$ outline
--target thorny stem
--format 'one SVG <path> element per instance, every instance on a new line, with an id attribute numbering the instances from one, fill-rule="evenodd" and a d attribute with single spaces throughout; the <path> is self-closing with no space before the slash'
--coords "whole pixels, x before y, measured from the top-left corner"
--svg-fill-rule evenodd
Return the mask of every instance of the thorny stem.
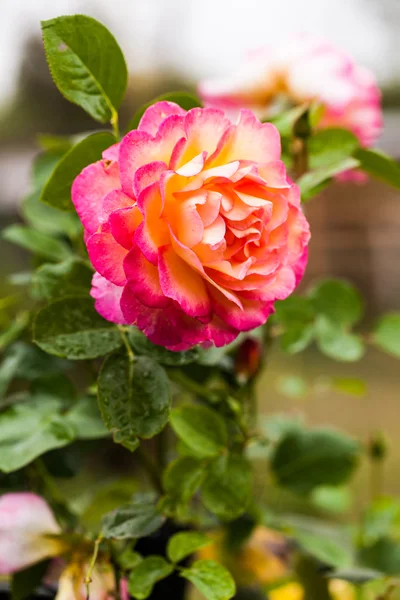
<path id="1" fill-rule="evenodd" d="M 103 539 L 102 533 L 97 538 L 94 543 L 94 548 L 92 556 L 86 576 L 84 581 L 86 588 L 86 600 L 90 600 L 90 584 L 92 580 L 91 578 L 92 576 L 93 570 L 95 566 L 98 555 L 100 545 Z"/>

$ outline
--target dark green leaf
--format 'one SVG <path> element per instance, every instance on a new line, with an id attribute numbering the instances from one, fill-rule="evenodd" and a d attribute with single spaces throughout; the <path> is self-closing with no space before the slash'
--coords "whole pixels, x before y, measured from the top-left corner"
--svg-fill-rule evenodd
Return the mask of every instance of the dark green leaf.
<path id="1" fill-rule="evenodd" d="M 20 571 L 13 574 L 11 582 L 11 596 L 12 600 L 24 600 L 33 597 L 33 593 L 41 584 L 49 567 L 49 560 L 44 560 Z"/>
<path id="2" fill-rule="evenodd" d="M 355 153 L 355 157 L 360 163 L 360 168 L 367 173 L 380 180 L 400 190 L 400 167 L 398 163 L 390 157 L 380 151 L 371 149 L 369 150 L 361 148 Z"/>
<path id="3" fill-rule="evenodd" d="M 73 428 L 76 439 L 97 439 L 105 437 L 109 435 L 109 432 L 105 426 L 100 415 L 97 403 L 94 397 L 83 397 L 69 410 L 65 417 L 67 423 Z"/>
<path id="4" fill-rule="evenodd" d="M 56 166 L 41 193 L 41 201 L 53 207 L 63 211 L 70 211 L 74 209 L 71 199 L 71 187 L 75 178 L 79 175 L 83 168 L 92 163 L 100 159 L 103 151 L 115 143 L 115 138 L 110 132 L 98 132 L 88 136 L 71 148 L 62 158 Z"/>
<path id="5" fill-rule="evenodd" d="M 20 225 L 12 225 L 3 230 L 2 237 L 6 240 L 40 256 L 48 260 L 56 262 L 64 260 L 71 256 L 71 252 L 66 244 L 61 241 L 50 236 L 42 232 Z"/>
<path id="6" fill-rule="evenodd" d="M 359 142 L 357 137 L 347 129 L 332 128 L 328 128 L 319 131 L 312 135 L 308 141 L 308 147 L 310 166 L 311 170 L 337 163 L 353 155 L 356 150 L 359 146 Z"/>
<path id="7" fill-rule="evenodd" d="M 161 346 L 156 345 L 149 341 L 147 337 L 136 328 L 133 327 L 129 329 L 128 334 L 129 340 L 135 353 L 140 355 L 147 356 L 164 365 L 169 366 L 180 366 L 194 362 L 198 358 L 199 352 L 197 348 L 194 348 L 186 351 L 178 352 L 172 352 Z"/>
<path id="8" fill-rule="evenodd" d="M 160 96 L 149 102 L 138 109 L 132 118 L 128 126 L 128 131 L 136 129 L 145 111 L 151 106 L 157 102 L 163 101 L 174 102 L 186 110 L 189 110 L 193 108 L 202 106 L 200 99 L 194 95 L 186 92 L 171 92 Z"/>
<path id="9" fill-rule="evenodd" d="M 400 313 L 390 313 L 381 317 L 376 326 L 373 335 L 374 342 L 382 350 L 400 359 Z"/>
<path id="10" fill-rule="evenodd" d="M 76 296 L 54 301 L 37 313 L 33 326 L 33 337 L 36 344 L 46 352 L 73 360 L 79 360 L 95 358 L 106 354 L 121 346 L 122 340 L 119 332 L 115 325 L 103 319 L 95 310 L 91 298 Z"/>
<path id="11" fill-rule="evenodd" d="M 112 34 L 101 23 L 90 17 L 82 15 L 73 15 L 60 17 L 42 22 L 42 30 L 47 60 L 54 80 L 60 92 L 70 101 L 80 106 L 85 110 L 95 119 L 103 123 L 112 119 L 120 105 L 126 89 L 128 75 L 125 60 L 121 50 Z"/>
<path id="12" fill-rule="evenodd" d="M 301 352 L 307 348 L 313 340 L 314 336 L 314 328 L 312 324 L 293 324 L 288 330 L 283 333 L 280 339 L 281 349 L 288 354 L 295 354 Z"/>
<path id="13" fill-rule="evenodd" d="M 126 354 L 114 354 L 105 361 L 98 380 L 98 399 L 101 413 L 104 421 L 109 430 L 118 435 L 118 440 L 121 444 L 126 441 L 133 440 L 137 437 L 149 438 L 154 436 L 164 428 L 168 421 L 170 406 L 170 394 L 168 378 L 163 368 L 151 359 L 146 357 L 137 357 L 132 362 Z"/>
<path id="14" fill-rule="evenodd" d="M 383 573 L 371 569 L 367 569 L 359 567 L 351 567 L 353 568 L 340 569 L 330 572 L 326 576 L 327 578 L 332 579 L 338 579 L 343 580 L 356 585 L 361 585 L 374 580 L 384 577 Z"/>
<path id="15" fill-rule="evenodd" d="M 315 314 L 315 310 L 312 301 L 307 297 L 293 295 L 282 301 L 276 301 L 275 306 L 276 311 L 274 318 L 281 324 L 285 326 L 290 326 L 294 323 L 306 324 L 313 321 Z"/>
<path id="16" fill-rule="evenodd" d="M 359 161 L 353 158 L 346 158 L 335 163 L 316 169 L 301 176 L 297 183 L 299 185 L 303 202 L 310 198 L 310 192 L 317 188 L 327 180 L 337 175 L 350 169 L 357 168 L 359 165 Z"/>
<path id="17" fill-rule="evenodd" d="M 128 586 L 129 593 L 138 600 L 143 600 L 149 597 L 155 584 L 159 581 L 165 578 L 173 572 L 174 567 L 163 558 L 160 556 L 148 556 L 141 561 L 131 572 L 129 577 Z"/>
<path id="18" fill-rule="evenodd" d="M 149 495 L 139 495 L 131 503 L 120 507 L 105 516 L 102 521 L 102 534 L 105 538 L 124 539 L 145 537 L 150 535 L 162 526 L 164 519 L 160 513 Z"/>
<path id="19" fill-rule="evenodd" d="M 342 326 L 354 325 L 361 319 L 363 312 L 363 300 L 361 294 L 353 285 L 348 282 L 340 280 L 333 279 L 331 280 L 323 280 L 313 287 L 310 293 L 310 298 L 316 312 L 325 316 L 332 322 Z"/>
<path id="20" fill-rule="evenodd" d="M 32 281 L 34 286 L 37 298 L 48 300 L 65 296 L 82 295 L 89 292 L 93 275 L 93 270 L 82 260 L 72 258 L 59 264 L 44 264 L 34 273 Z"/>
<path id="21" fill-rule="evenodd" d="M 187 503 L 197 490 L 203 480 L 205 473 L 205 466 L 203 462 L 193 457 L 187 456 L 183 456 L 170 463 L 164 472 L 163 479 L 164 488 L 170 497 L 178 502 Z"/>
<path id="22" fill-rule="evenodd" d="M 347 481 L 356 466 L 360 450 L 359 445 L 351 438 L 333 430 L 323 428 L 311 430 L 297 428 L 288 431 L 279 441 L 272 456 L 271 468 L 279 484 L 297 494 L 309 494 L 316 486 L 327 485 L 341 485 Z"/>
<path id="23" fill-rule="evenodd" d="M 234 596 L 236 592 L 235 582 L 229 572 L 220 564 L 211 560 L 199 560 L 192 564 L 190 568 L 182 570 L 181 575 L 190 581 L 207 600 L 228 600 Z"/>
<path id="24" fill-rule="evenodd" d="M 360 336 L 348 332 L 335 323 L 322 315 L 316 319 L 315 326 L 315 333 L 318 347 L 323 354 L 335 360 L 346 362 L 352 362 L 360 360 L 363 356 L 365 352 L 365 346 Z"/>
<path id="25" fill-rule="evenodd" d="M 177 563 L 195 552 L 201 548 L 212 543 L 212 539 L 203 533 L 196 531 L 190 531 L 186 532 L 181 532 L 176 534 L 169 540 L 167 548 L 167 556 L 172 562 Z"/>
<path id="26" fill-rule="evenodd" d="M 400 572 L 400 542 L 397 541 L 388 537 L 384 537 L 379 539 L 376 543 L 367 547 L 361 549 L 359 555 L 359 559 L 362 565 L 368 568 L 390 575 L 398 575 Z"/>
<path id="27" fill-rule="evenodd" d="M 207 509 L 215 514 L 220 518 L 226 520 L 231 520 L 240 516 L 245 510 L 250 499 L 252 483 L 252 474 L 250 464 L 245 457 L 241 455 L 232 454 L 218 457 L 209 466 L 206 478 L 201 488 L 202 499 Z"/>
<path id="28" fill-rule="evenodd" d="M 76 397 L 76 390 L 71 380 L 63 373 L 51 373 L 51 369 L 49 369 L 49 373 L 35 378 L 30 388 L 31 393 L 35 396 L 46 395 L 52 396 L 64 400 L 66 406 L 70 406 Z M 49 358 L 51 358 L 44 353 L 43 354 Z"/>
<path id="29" fill-rule="evenodd" d="M 18 469 L 28 464 L 37 457 L 52 449 L 64 446 L 74 440 L 74 431 L 61 415 L 62 403 L 58 398 L 40 397 L 12 405 L 0 415 L 0 428 L 1 432 L 0 447 L 0 470 L 8 473 Z"/>
<path id="30" fill-rule="evenodd" d="M 189 448 L 194 450 L 198 456 L 211 457 L 218 455 L 228 442 L 228 431 L 224 419 L 215 411 L 205 406 L 199 405 L 185 405 L 175 409 L 171 413 L 171 425 L 178 436 Z"/>

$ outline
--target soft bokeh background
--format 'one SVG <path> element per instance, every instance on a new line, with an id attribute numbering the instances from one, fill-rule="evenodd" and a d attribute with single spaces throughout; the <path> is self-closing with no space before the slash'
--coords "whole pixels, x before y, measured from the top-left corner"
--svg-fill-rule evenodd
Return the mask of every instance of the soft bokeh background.
<path id="1" fill-rule="evenodd" d="M 131 75 L 128 95 L 121 114 L 127 121 L 137 106 L 161 93 L 178 89 L 194 89 L 199 77 L 222 74 L 248 49 L 274 41 L 293 32 L 318 32 L 351 53 L 358 61 L 374 70 L 384 91 L 385 127 L 379 146 L 400 159 L 400 55 L 398 51 L 400 28 L 400 0 L 248 0 L 63 0 L 0 0 L 0 217 L 2 225 L 16 219 L 18 203 L 28 189 L 30 161 L 35 154 L 36 132 L 67 133 L 97 126 L 81 110 L 65 102 L 58 93 L 48 73 L 40 40 L 40 20 L 63 14 L 86 13 L 103 21 L 117 37 L 127 58 Z M 339 425 L 367 442 L 371 432 L 383 429 L 391 441 L 391 451 L 386 470 L 385 483 L 387 491 L 400 493 L 399 394 L 399 362 L 371 349 L 359 364 L 338 364 L 321 357 L 314 348 L 296 357 L 287 357 L 274 349 L 258 389 L 262 411 L 303 411 L 311 422 Z M 366 298 L 365 328 L 383 311 L 400 308 L 400 194 L 371 181 L 368 185 L 335 185 L 306 208 L 312 227 L 311 257 L 305 285 L 322 276 L 331 275 L 346 277 L 359 286 Z M 6 273 L 26 267 L 27 255 L 4 242 L 0 242 L 2 291 L 8 287 Z M 368 386 L 364 397 L 349 397 L 331 391 L 327 382 L 333 377 L 362 377 Z M 360 498 L 366 488 L 366 468 L 357 481 Z"/>

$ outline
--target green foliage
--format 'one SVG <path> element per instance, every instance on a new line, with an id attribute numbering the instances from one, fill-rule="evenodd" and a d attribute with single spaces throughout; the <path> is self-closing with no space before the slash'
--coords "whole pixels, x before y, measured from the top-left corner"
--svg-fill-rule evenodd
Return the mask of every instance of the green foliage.
<path id="1" fill-rule="evenodd" d="M 221 453 L 228 441 L 228 433 L 226 424 L 222 416 L 210 408 L 200 405 L 185 405 L 172 410 L 170 421 L 175 432 L 184 443 L 200 457 L 214 457 Z"/>
<path id="2" fill-rule="evenodd" d="M 384 351 L 400 359 L 400 313 L 388 313 L 380 318 L 373 333 L 373 340 L 378 347 Z"/>
<path id="3" fill-rule="evenodd" d="M 321 281 L 312 288 L 309 295 L 315 311 L 320 315 L 323 315 L 334 323 L 341 326 L 348 326 L 353 325 L 359 321 L 363 314 L 363 301 L 361 295 L 355 287 L 348 282 L 337 279 L 328 279 Z"/>
<path id="4" fill-rule="evenodd" d="M 195 531 L 190 531 L 188 532 L 181 532 L 176 534 L 172 537 L 169 540 L 167 548 L 167 557 L 174 563 L 178 563 L 201 548 L 210 544 L 213 541 L 208 536 L 201 532 Z"/>
<path id="5" fill-rule="evenodd" d="M 28 225 L 38 231 L 51 236 L 57 236 L 66 235 L 71 239 L 75 239 L 82 234 L 82 227 L 78 217 L 75 213 L 66 213 L 43 203 L 40 199 L 40 192 L 36 191 L 27 196 L 22 202 L 21 211 L 25 221 Z"/>
<path id="6" fill-rule="evenodd" d="M 284 329 L 280 339 L 281 347 L 284 351 L 290 354 L 294 354 L 302 351 L 313 341 L 314 331 L 313 323 L 315 316 L 315 311 L 311 299 L 304 297 L 291 295 L 285 301 L 278 301 L 275 306 L 276 310 L 276 314 L 275 318 Z"/>
<path id="7" fill-rule="evenodd" d="M 193 563 L 190 568 L 182 570 L 181 574 L 184 578 L 188 579 L 207 600 L 228 600 L 234 596 L 236 592 L 236 587 L 233 579 L 229 572 L 221 565 L 214 561 L 210 560 L 200 560 Z"/>
<path id="8" fill-rule="evenodd" d="M 400 502 L 390 498 L 380 498 L 373 503 L 368 509 L 365 514 L 362 530 L 362 541 L 364 546 L 370 546 L 379 541 L 379 539 L 390 535 L 396 525 L 400 525 Z"/>
<path id="9" fill-rule="evenodd" d="M 335 360 L 347 362 L 353 362 L 361 359 L 365 351 L 365 347 L 361 337 L 355 334 L 350 333 L 322 315 L 317 318 L 315 325 L 315 332 L 318 346 L 322 353 Z"/>
<path id="10" fill-rule="evenodd" d="M 151 495 L 147 494 L 137 494 L 130 504 L 124 505 L 105 515 L 102 521 L 102 534 L 104 538 L 117 539 L 121 540 L 148 536 L 161 527 L 165 518 L 161 515 L 156 506 Z"/>
<path id="11" fill-rule="evenodd" d="M 362 548 L 359 553 L 359 560 L 362 566 L 390 575 L 398 575 L 400 571 L 400 542 L 389 537 L 382 537 L 373 544 Z"/>
<path id="12" fill-rule="evenodd" d="M 128 586 L 129 593 L 135 598 L 139 600 L 143 600 L 149 597 L 155 584 L 159 581 L 165 578 L 173 572 L 174 567 L 163 558 L 160 556 L 148 556 L 141 561 L 131 572 L 129 577 Z"/>
<path id="13" fill-rule="evenodd" d="M 348 170 L 356 168 L 360 165 L 359 161 L 354 158 L 347 157 L 332 164 L 325 165 L 302 175 L 297 181 L 298 186 L 299 184 L 302 201 L 305 202 L 309 200 L 322 190 L 320 186 L 335 176 Z"/>
<path id="14" fill-rule="evenodd" d="M 95 119 L 104 123 L 114 118 L 125 93 L 128 75 L 124 57 L 114 37 L 104 26 L 93 18 L 82 15 L 73 15 L 60 17 L 42 22 L 42 31 L 47 60 L 54 80 L 60 92 L 70 101 L 80 106 L 85 110 Z"/>
<path id="15" fill-rule="evenodd" d="M 343 580 L 356 585 L 361 585 L 366 583 L 377 579 L 382 577 L 384 575 L 380 572 L 375 570 L 358 567 L 351 567 L 353 568 L 340 569 L 329 572 L 326 576 L 329 578 Z"/>
<path id="16" fill-rule="evenodd" d="M 188 503 L 203 481 L 205 474 L 205 466 L 204 462 L 193 457 L 189 456 L 182 456 L 171 462 L 163 473 L 163 485 L 165 490 L 171 499 L 177 503 Z"/>
<path id="17" fill-rule="evenodd" d="M 87 263 L 80 259 L 75 258 L 71 258 L 58 264 L 44 264 L 35 272 L 32 279 L 32 283 L 36 298 L 47 300 L 51 300 L 57 298 L 61 298 L 65 296 L 74 296 L 88 294 L 90 290 L 93 271 Z"/>
<path id="18" fill-rule="evenodd" d="M 347 481 L 356 467 L 360 450 L 358 443 L 351 438 L 334 430 L 324 428 L 308 430 L 299 427 L 288 430 L 282 437 L 275 448 L 271 461 L 271 469 L 279 484 L 297 494 L 309 494 L 316 486 L 327 485 L 341 485 Z"/>
<path id="19" fill-rule="evenodd" d="M 134 442 L 137 437 L 148 438 L 152 437 L 161 431 L 168 421 L 170 406 L 170 395 L 168 378 L 163 368 L 150 358 L 146 357 L 139 357 L 132 360 L 125 354 L 113 354 L 104 363 L 98 381 L 98 402 L 103 419 L 108 429 L 116 435 L 119 442 L 125 445 Z"/>
<path id="20" fill-rule="evenodd" d="M 352 555 L 347 546 L 325 535 L 296 530 L 293 534 L 296 540 L 305 551 L 323 563 L 330 566 L 337 567 L 345 567 L 352 563 Z"/>
<path id="21" fill-rule="evenodd" d="M 0 450 L 0 471 L 10 473 L 30 463 L 37 457 L 52 449 L 59 448 L 68 444 L 74 439 L 75 434 L 73 428 L 61 414 L 63 403 L 58 398 L 45 397 L 27 398 L 25 402 L 16 403 L 0 414 L 0 427 L 1 431 Z"/>
<path id="22" fill-rule="evenodd" d="M 201 101 L 195 95 L 185 92 L 171 92 L 160 96 L 140 107 L 136 112 L 129 123 L 127 131 L 136 130 L 145 111 L 156 102 L 164 101 L 173 102 L 177 104 L 187 111 L 193 108 L 202 106 Z"/>
<path id="23" fill-rule="evenodd" d="M 196 347 L 186 351 L 178 352 L 172 352 L 161 346 L 154 344 L 148 340 L 144 334 L 137 329 L 132 327 L 128 331 L 128 338 L 134 352 L 140 355 L 150 357 L 162 365 L 171 366 L 180 366 L 194 362 L 198 357 L 199 353 L 199 349 Z"/>
<path id="24" fill-rule="evenodd" d="M 281 136 L 290 138 L 293 134 L 293 131 L 295 127 L 297 122 L 304 116 L 307 111 L 309 107 L 309 103 L 306 103 L 299 106 L 290 109 L 279 114 L 269 122 L 272 122 L 278 130 Z"/>
<path id="25" fill-rule="evenodd" d="M 57 164 L 46 183 L 42 191 L 40 198 L 42 202 L 62 211 L 70 211 L 74 209 L 71 199 L 71 187 L 74 180 L 84 167 L 101 159 L 102 152 L 116 142 L 115 136 L 108 132 L 98 132 L 90 135 L 79 142 L 70 149 L 61 159 Z"/>
<path id="26" fill-rule="evenodd" d="M 104 425 L 99 412 L 95 398 L 89 396 L 85 396 L 78 401 L 67 413 L 66 418 L 69 425 L 73 428 L 75 436 L 78 439 L 86 440 L 103 438 L 110 434 Z"/>
<path id="27" fill-rule="evenodd" d="M 315 132 L 309 139 L 308 142 L 309 164 L 311 169 L 317 169 L 332 165 L 336 165 L 347 158 L 352 156 L 359 146 L 358 138 L 347 129 L 332 128 L 329 128 Z"/>
<path id="28" fill-rule="evenodd" d="M 201 487 L 201 495 L 206 508 L 223 520 L 232 520 L 240 516 L 245 510 L 249 502 L 252 486 L 252 474 L 250 464 L 244 456 L 240 454 L 230 454 L 221 456 L 211 462 L 207 471 L 207 475 Z"/>
<path id="29" fill-rule="evenodd" d="M 24 600 L 31 597 L 34 592 L 40 585 L 49 567 L 49 560 L 44 560 L 20 571 L 13 574 L 11 582 L 11 596 L 12 600 Z"/>
<path id="30" fill-rule="evenodd" d="M 38 312 L 33 324 L 33 339 L 38 346 L 48 353 L 73 360 L 89 359 L 104 355 L 118 348 L 123 343 L 119 330 L 111 323 L 105 320 L 95 311 L 92 300 L 85 296 L 77 296 L 64 298 L 54 301 Z"/>
<path id="31" fill-rule="evenodd" d="M 361 169 L 374 177 L 400 190 L 400 166 L 396 161 L 379 150 L 359 148 L 355 154 L 356 159 L 359 161 Z"/>
<path id="32" fill-rule="evenodd" d="M 67 245 L 63 242 L 40 231 L 21 225 L 11 225 L 2 231 L 2 238 L 9 242 L 17 245 L 45 259 L 56 262 L 64 260 L 70 257 L 71 253 Z"/>

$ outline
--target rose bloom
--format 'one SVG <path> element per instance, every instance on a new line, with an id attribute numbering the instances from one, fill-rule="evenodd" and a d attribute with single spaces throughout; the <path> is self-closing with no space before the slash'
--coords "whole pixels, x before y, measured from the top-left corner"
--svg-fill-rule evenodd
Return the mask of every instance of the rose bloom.
<path id="1" fill-rule="evenodd" d="M 244 64 L 238 67 L 232 75 L 215 80 L 205 81 L 199 85 L 199 92 L 207 105 L 222 108 L 229 115 L 236 114 L 241 107 L 252 109 L 261 119 L 274 116 L 282 100 L 296 105 L 315 100 L 322 104 L 324 111 L 318 126 L 321 129 L 332 127 L 345 128 L 354 133 L 364 147 L 371 147 L 379 136 L 382 128 L 382 114 L 380 102 L 380 92 L 373 74 L 365 68 L 355 64 L 353 60 L 340 50 L 321 39 L 306 35 L 295 37 L 275 47 L 261 49 L 252 53 Z"/>
<path id="2" fill-rule="evenodd" d="M 272 312 L 274 301 L 290 295 L 301 279 L 306 265 L 309 227 L 301 209 L 298 187 L 289 180 L 280 157 L 280 137 L 274 125 L 262 123 L 248 110 L 242 111 L 234 124 L 220 110 L 195 108 L 187 112 L 174 103 L 159 102 L 146 110 L 137 129 L 130 132 L 120 142 L 104 152 L 103 159 L 85 168 L 72 185 L 72 199 L 85 229 L 85 239 L 90 259 L 96 271 L 91 294 L 96 300 L 96 309 L 105 318 L 116 323 L 135 325 L 153 342 L 175 351 L 184 350 L 197 344 L 222 346 L 234 340 L 239 332 L 252 329 L 264 323 Z"/>

